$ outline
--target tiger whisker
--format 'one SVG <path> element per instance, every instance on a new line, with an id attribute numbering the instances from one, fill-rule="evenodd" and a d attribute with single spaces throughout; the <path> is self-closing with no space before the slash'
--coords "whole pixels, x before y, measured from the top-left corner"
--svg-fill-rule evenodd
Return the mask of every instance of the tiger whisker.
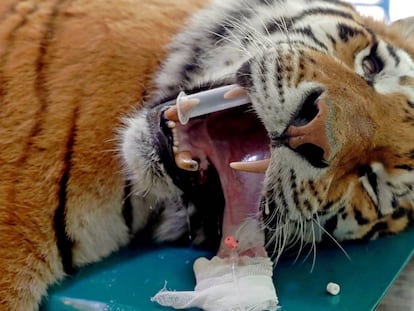
<path id="1" fill-rule="evenodd" d="M 226 31 L 230 34 L 232 38 L 228 37 L 216 32 L 208 30 L 207 32 L 220 38 L 221 39 L 216 42 L 216 45 L 220 44 L 220 42 L 225 41 L 229 42 L 232 45 L 239 51 L 243 52 L 244 55 L 250 58 L 252 56 L 246 47 L 240 43 L 235 40 L 238 38 L 230 29 L 226 28 Z M 223 25 L 224 27 L 226 26 L 224 25 Z"/>
<path id="2" fill-rule="evenodd" d="M 313 257 L 312 261 L 311 270 L 309 271 L 313 272 L 315 266 L 316 260 L 316 243 L 314 226 L 312 222 L 311 223 L 310 230 L 309 234 L 311 235 L 311 239 L 312 239 L 310 244 L 311 244 L 310 248 L 302 262 L 303 263 L 305 263 L 313 252 Z"/>
<path id="3" fill-rule="evenodd" d="M 259 55 L 264 53 L 260 53 L 260 51 L 263 52 L 269 47 L 273 46 L 273 43 L 268 36 L 264 35 L 260 32 L 254 26 L 247 23 L 242 23 L 234 18 L 229 18 L 229 22 L 226 24 L 229 26 L 227 30 L 232 36 L 237 37 L 237 35 L 232 29 L 238 30 L 241 35 L 238 36 L 238 38 L 242 38 L 255 48 L 255 55 L 259 50 Z M 247 48 L 248 44 L 244 44 Z M 253 9 L 252 12 L 256 13 Z M 251 56 L 249 52 L 249 58 Z M 262 20 L 259 18 L 260 22 Z"/>
<path id="4" fill-rule="evenodd" d="M 343 253 L 349 261 L 350 259 L 351 261 L 351 257 L 349 255 L 340 243 L 334 238 L 332 234 L 329 233 L 317 220 L 313 219 L 312 219 L 313 221 L 319 228 L 325 234 L 334 242 Z"/>
<path id="5" fill-rule="evenodd" d="M 317 249 L 315 227 L 313 222 L 311 223 L 312 233 L 312 240 L 313 258 L 312 263 L 311 272 L 314 270 L 316 263 Z"/>
<path id="6" fill-rule="evenodd" d="M 127 200 L 131 197 L 137 193 L 134 193 L 134 191 L 130 191 L 123 199 L 122 201 L 122 205 L 124 205 Z M 133 184 L 131 181 L 127 183 L 126 186 L 126 187 L 130 187 L 134 185 Z"/>
<path id="7" fill-rule="evenodd" d="M 299 232 L 298 236 L 300 241 L 300 243 L 299 247 L 298 252 L 294 260 L 294 262 L 295 264 L 298 260 L 305 244 L 304 241 L 304 235 L 305 225 L 304 227 L 305 221 L 304 223 L 303 218 L 301 214 L 300 217 L 300 226 L 298 226 L 298 230 Z"/>

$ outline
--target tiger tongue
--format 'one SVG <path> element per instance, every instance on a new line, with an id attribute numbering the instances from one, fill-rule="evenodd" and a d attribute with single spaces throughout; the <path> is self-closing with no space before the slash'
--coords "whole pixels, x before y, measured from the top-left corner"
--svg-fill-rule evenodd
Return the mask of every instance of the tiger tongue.
<path id="1" fill-rule="evenodd" d="M 202 118 L 192 119 L 185 125 L 174 123 L 173 137 L 176 144 L 175 159 L 178 167 L 188 170 L 186 163 L 192 163 L 194 159 L 198 159 L 197 169 L 202 176 L 204 171 L 212 164 L 218 173 L 225 200 L 225 204 L 222 233 L 223 237 L 232 236 L 239 240 L 238 249 L 243 254 L 264 256 L 264 238 L 259 226 L 260 220 L 259 205 L 263 186 L 264 174 L 252 173 L 236 170 L 242 166 L 238 161 L 247 162 L 268 159 L 270 155 L 268 134 L 255 114 L 245 108 L 238 108 L 210 114 Z M 218 255 L 222 257 L 229 254 L 229 251 L 222 242 Z M 175 111 L 169 109 L 165 116 L 170 119 L 176 115 Z M 179 157 L 186 155 L 185 160 Z M 231 168 L 229 163 L 233 163 Z"/>
<path id="2" fill-rule="evenodd" d="M 224 257 L 229 255 L 229 250 L 223 242 L 225 238 L 230 236 L 234 237 L 238 240 L 240 248 L 238 251 L 245 255 L 256 256 L 265 256 L 264 245 L 264 238 L 263 233 L 260 228 L 260 223 L 261 217 L 259 211 L 260 197 L 264 176 L 263 174 L 248 173 L 233 170 L 228 165 L 220 168 L 221 164 L 215 163 L 216 168 L 220 171 L 220 179 L 225 198 L 226 204 L 223 217 L 223 226 L 222 231 L 223 235 L 223 239 L 217 256 Z"/>
<path id="3" fill-rule="evenodd" d="M 239 240 L 239 247 L 238 251 L 251 256 L 265 256 L 264 245 L 264 235 L 260 227 L 261 216 L 259 210 L 261 195 L 263 187 L 264 174 L 252 173 L 236 170 L 230 167 L 230 163 L 239 161 L 248 162 L 266 159 L 270 157 L 268 134 L 255 114 L 242 109 L 234 109 L 211 115 L 206 121 L 206 125 L 210 150 L 205 150 L 210 161 L 218 172 L 225 199 L 222 234 L 224 238 L 231 236 Z M 229 251 L 222 241 L 218 254 L 222 257 L 228 255 Z"/>

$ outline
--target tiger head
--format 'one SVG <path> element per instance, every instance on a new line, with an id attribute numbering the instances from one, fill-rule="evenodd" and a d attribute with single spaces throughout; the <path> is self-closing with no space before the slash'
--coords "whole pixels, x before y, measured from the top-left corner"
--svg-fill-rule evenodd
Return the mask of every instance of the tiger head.
<path id="1" fill-rule="evenodd" d="M 271 254 L 278 254 L 286 245 L 327 239 L 344 240 L 368 240 L 386 234 L 400 232 L 412 222 L 414 213 L 414 49 L 412 30 L 409 23 L 400 22 L 390 26 L 361 17 L 350 5 L 334 1 L 316 1 L 303 1 L 302 5 L 282 4 L 278 1 L 252 4 L 213 5 L 196 16 L 185 30 L 174 39 L 167 59 L 156 79 L 156 90 L 152 103 L 128 120 L 124 132 L 122 149 L 125 161 L 136 191 L 153 199 L 163 212 L 172 209 L 176 213 L 174 225 L 160 226 L 158 236 L 176 237 L 189 229 L 208 238 L 221 236 L 222 221 L 226 227 L 229 216 L 238 219 L 234 214 L 222 216 L 222 208 L 242 211 L 254 216 L 254 209 L 243 205 L 259 207 L 261 221 L 265 230 L 266 245 Z M 166 107 L 161 104 L 176 96 L 181 89 L 191 94 L 198 90 L 233 83 L 240 84 L 252 102 L 250 106 L 211 114 L 194 119 L 187 125 L 173 124 L 165 116 Z M 248 162 L 255 160 L 268 163 L 258 174 L 235 171 L 225 165 L 229 162 Z M 182 154 L 186 151 L 183 162 L 190 165 L 188 170 L 179 165 L 173 155 Z M 254 170 L 254 163 L 240 165 L 245 170 Z M 178 220 L 181 214 L 182 224 L 179 230 Z M 180 136 L 179 142 L 174 140 L 173 135 Z"/>
<path id="2" fill-rule="evenodd" d="M 412 189 L 414 181 L 413 131 L 414 65 L 412 55 L 392 41 L 388 41 L 365 26 L 337 25 L 339 39 L 335 41 L 335 50 L 332 54 L 307 46 L 285 43 L 269 49 L 247 61 L 237 73 L 238 81 L 248 92 L 255 110 L 270 136 L 271 155 L 265 178 L 263 199 L 264 221 L 268 230 L 268 241 L 277 244 L 277 229 L 294 239 L 289 231 L 302 232 L 306 240 L 319 239 L 325 234 L 339 240 L 372 239 L 383 234 L 402 231 L 412 221 L 414 197 Z"/>

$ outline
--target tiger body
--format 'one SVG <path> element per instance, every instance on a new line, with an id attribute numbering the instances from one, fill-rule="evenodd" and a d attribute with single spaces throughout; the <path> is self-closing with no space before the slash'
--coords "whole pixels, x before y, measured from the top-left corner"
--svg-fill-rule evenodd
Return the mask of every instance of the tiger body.
<path id="1" fill-rule="evenodd" d="M 123 218 L 123 206 L 125 181 L 117 152 L 116 130 L 121 124 L 121 117 L 140 104 L 144 95 L 150 88 L 150 80 L 164 54 L 163 49 L 182 23 L 169 17 L 173 13 L 174 17 L 184 19 L 189 12 L 197 7 L 197 2 L 182 9 L 171 4 L 164 10 L 164 1 L 116 1 L 116 5 L 109 5 L 102 1 L 5 1 L 0 2 L 0 86 L 2 150 L 0 157 L 1 176 L 0 189 L 0 233 L 2 246 L 0 252 L 0 310 L 35 310 L 49 285 L 71 272 L 74 267 L 98 260 L 130 241 L 133 226 L 138 228 L 145 215 L 135 217 L 129 228 Z M 158 28 L 161 34 L 155 38 L 145 30 Z"/>
<path id="2" fill-rule="evenodd" d="M 191 238 L 192 243 L 217 242 L 220 238 L 222 208 L 212 209 L 203 203 L 218 188 L 205 181 L 209 159 L 199 156 L 200 176 L 171 167 L 171 155 L 163 155 L 157 136 L 164 102 L 176 97 L 181 89 L 189 93 L 205 88 L 237 83 L 246 90 L 252 102 L 252 108 L 269 137 L 269 144 L 263 152 L 271 160 L 263 179 L 253 182 L 260 186 L 260 205 L 269 253 L 276 256 L 291 242 L 316 242 L 327 236 L 339 240 L 371 239 L 383 234 L 401 232 L 413 221 L 414 145 L 413 123 L 414 95 L 414 47 L 409 24 L 400 23 L 390 26 L 361 17 L 350 5 L 328 0 L 266 1 L 216 1 L 210 4 L 197 0 L 174 3 L 160 0 L 117 1 L 115 5 L 104 1 L 27 1 L 5 0 L 0 3 L 0 163 L 1 167 L 0 194 L 0 305 L 2 310 L 35 310 L 48 286 L 85 264 L 96 261 L 125 245 L 137 235 L 149 232 L 154 240 L 165 241 Z M 321 131 L 322 141 L 305 127 L 320 111 L 328 116 Z M 303 103 L 312 95 L 319 110 L 309 116 L 301 114 Z M 297 149 L 303 144 L 294 138 L 305 140 L 323 151 L 317 155 Z M 236 175 L 242 192 L 247 175 Z M 222 195 L 215 202 L 225 205 Z M 295 134 L 302 129 L 310 135 Z"/>

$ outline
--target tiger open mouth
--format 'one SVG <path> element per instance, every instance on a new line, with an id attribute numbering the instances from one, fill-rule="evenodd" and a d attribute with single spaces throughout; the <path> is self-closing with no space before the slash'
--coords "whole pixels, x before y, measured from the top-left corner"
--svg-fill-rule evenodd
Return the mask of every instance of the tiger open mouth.
<path id="1" fill-rule="evenodd" d="M 155 130 L 161 159 L 168 173 L 179 188 L 183 190 L 185 199 L 194 203 L 198 211 L 202 214 L 200 220 L 204 229 L 207 229 L 207 238 L 218 241 L 224 236 L 234 235 L 242 223 L 247 219 L 255 218 L 260 222 L 262 217 L 259 208 L 264 189 L 264 166 L 255 172 L 246 172 L 243 163 L 264 162 L 270 158 L 271 137 L 265 128 L 250 104 L 216 112 L 190 119 L 188 123 L 183 125 L 179 122 L 177 112 L 169 106 L 165 107 L 161 106 L 157 107 L 154 116 L 157 126 Z M 313 106 L 322 92 L 318 91 L 307 96 L 297 113 L 291 120 L 292 127 L 298 128 L 311 122 L 318 113 L 318 108 L 308 108 Z M 306 146 L 300 145 L 295 151 L 305 158 L 310 154 Z M 279 145 L 291 148 L 288 141 L 289 137 L 285 137 L 285 141 Z M 307 159 L 311 164 L 316 159 Z M 318 154 L 318 162 L 322 159 Z"/>
<path id="2" fill-rule="evenodd" d="M 164 166 L 176 185 L 183 190 L 185 198 L 193 202 L 197 209 L 202 215 L 203 228 L 210 232 L 208 239 L 219 241 L 222 236 L 233 235 L 238 226 L 247 218 L 259 217 L 259 209 L 261 194 L 263 186 L 264 174 L 250 173 L 232 169 L 229 164 L 233 162 L 262 160 L 270 157 L 269 142 L 269 135 L 249 104 L 240 107 L 213 113 L 192 119 L 185 125 L 165 117 L 165 108 L 158 108 L 153 117 L 158 120 L 159 129 L 155 129 L 159 152 Z"/>

